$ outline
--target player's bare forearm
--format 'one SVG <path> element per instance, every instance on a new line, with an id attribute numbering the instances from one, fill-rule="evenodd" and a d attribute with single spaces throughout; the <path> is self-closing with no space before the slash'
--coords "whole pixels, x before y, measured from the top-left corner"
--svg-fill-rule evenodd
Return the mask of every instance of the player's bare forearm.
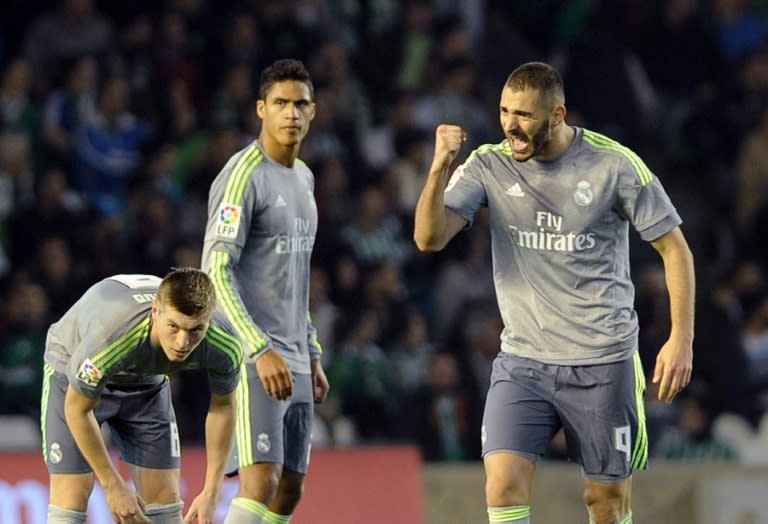
<path id="1" fill-rule="evenodd" d="M 121 483 L 122 479 L 112 462 L 100 431 L 98 423 L 93 413 L 94 409 L 98 403 L 98 399 L 91 399 L 79 393 L 70 386 L 67 390 L 65 398 L 65 415 L 67 424 L 81 452 L 93 470 L 100 483 L 107 489 L 116 484 Z"/>
<path id="2" fill-rule="evenodd" d="M 679 228 L 676 228 L 652 243 L 661 256 L 664 263 L 666 284 L 668 289 L 671 321 L 671 330 L 669 339 L 660 350 L 657 356 L 653 379 L 653 383 L 659 383 L 659 399 L 669 402 L 690 382 L 692 372 L 695 295 L 695 272 L 692 254 Z"/>
<path id="3" fill-rule="evenodd" d="M 65 397 L 65 418 L 76 443 L 104 489 L 110 511 L 117 522 L 122 524 L 128 522 L 139 524 L 146 524 L 150 521 L 144 516 L 142 504 L 136 495 L 118 473 L 110 458 L 102 437 L 97 420 L 92 411 L 98 403 L 98 399 L 91 399 L 79 393 L 69 385 Z"/>
<path id="4" fill-rule="evenodd" d="M 679 228 L 676 228 L 652 243 L 661 255 L 664 263 L 665 277 L 669 295 L 671 322 L 671 337 L 689 344 L 693 342 L 695 299 L 695 273 L 693 256 Z"/>
<path id="5" fill-rule="evenodd" d="M 219 395 L 212 393 L 210 405 L 206 420 L 206 452 L 207 464 L 205 481 L 202 491 L 198 494 L 190 505 L 184 518 L 185 524 L 196 522 L 200 524 L 208 524 L 213 522 L 216 508 L 221 492 L 225 470 L 233 442 L 236 419 L 236 413 L 235 392 L 228 395 Z"/>
<path id="6" fill-rule="evenodd" d="M 453 213 L 449 214 L 444 205 L 444 192 L 448 179 L 449 171 L 451 164 L 457 155 L 462 143 L 466 140 L 466 134 L 459 126 L 443 124 L 437 127 L 434 157 L 427 180 L 418 200 L 415 212 L 414 241 L 421 251 L 438 251 L 444 248 L 447 243 L 460 229 Z"/>
<path id="7" fill-rule="evenodd" d="M 209 410 L 206 419 L 206 446 L 207 468 L 203 491 L 213 494 L 217 499 L 220 493 L 226 466 L 233 444 L 236 420 L 236 411 L 235 392 L 228 395 L 220 395 L 212 394 Z"/>
<path id="8" fill-rule="evenodd" d="M 440 171 L 431 171 L 417 203 L 415 214 L 414 240 L 419 249 L 423 251 L 437 251 L 443 248 L 445 244 L 442 240 L 445 236 L 446 223 L 443 192 L 445 187 L 447 168 L 444 173 Z"/>

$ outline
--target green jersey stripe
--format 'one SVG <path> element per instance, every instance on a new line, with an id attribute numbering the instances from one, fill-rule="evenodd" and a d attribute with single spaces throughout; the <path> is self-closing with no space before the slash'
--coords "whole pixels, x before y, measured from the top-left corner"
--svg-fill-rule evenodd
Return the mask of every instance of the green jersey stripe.
<path id="1" fill-rule="evenodd" d="M 51 384 L 54 372 L 54 368 L 45 362 L 44 367 L 43 385 L 41 399 L 41 416 L 42 450 L 45 464 L 48 462 L 47 426 L 46 422 Z"/>
<path id="2" fill-rule="evenodd" d="M 259 519 L 263 520 L 267 517 L 268 509 L 263 503 L 243 497 L 237 497 L 233 502 L 233 504 L 237 505 L 251 513 L 255 514 Z"/>
<path id="3" fill-rule="evenodd" d="M 242 171 L 238 174 L 239 180 L 237 184 L 237 188 L 236 193 L 232 196 L 235 200 L 238 203 L 242 202 L 243 195 L 251 174 L 256 167 L 263 159 L 263 153 L 259 150 L 257 150 L 256 154 L 251 157 L 247 165 L 244 165 Z"/>
<path id="4" fill-rule="evenodd" d="M 241 377 L 237 389 L 237 412 L 236 429 L 239 465 L 245 466 L 253 463 L 253 456 L 251 439 L 250 416 L 250 386 L 247 374 L 247 364 L 244 362 L 241 366 Z"/>
<path id="5" fill-rule="evenodd" d="M 230 335 L 218 326 L 211 325 L 205 337 L 211 342 L 212 346 L 224 352 L 230 359 L 234 366 L 238 366 L 242 360 L 243 355 L 241 346 L 236 338 Z"/>
<path id="6" fill-rule="evenodd" d="M 489 508 L 488 512 L 491 522 L 505 522 L 510 520 L 521 519 L 530 516 L 530 509 L 527 505 L 522 507 L 515 507 L 501 510 L 497 508 Z"/>
<path id="7" fill-rule="evenodd" d="M 474 157 L 478 157 L 491 152 L 497 152 L 509 156 L 512 154 L 510 143 L 506 139 L 497 144 L 483 144 L 471 152 L 470 155 L 464 163 L 469 163 Z"/>
<path id="8" fill-rule="evenodd" d="M 209 273 L 220 299 L 222 307 L 234 326 L 242 341 L 247 344 L 249 353 L 260 352 L 267 347 L 268 342 L 258 331 L 253 324 L 249 315 L 239 304 L 235 295 L 234 288 L 228 278 L 226 269 L 229 265 L 229 254 L 215 250 L 212 254 L 212 264 Z"/>
<path id="9" fill-rule="evenodd" d="M 636 388 L 635 387 L 638 422 L 638 432 L 632 454 L 632 458 L 631 465 L 633 469 L 645 469 L 647 464 L 648 452 L 648 442 L 644 401 L 644 395 L 646 387 L 644 374 L 639 354 L 637 351 L 633 357 L 635 374 Z"/>
<path id="10" fill-rule="evenodd" d="M 242 172 L 251 173 L 245 169 L 250 162 L 260 154 L 255 144 L 252 144 L 243 151 L 240 157 L 231 170 L 227 182 L 224 193 L 224 202 L 236 203 L 230 200 L 238 192 L 238 186 L 242 180 Z"/>
<path id="11" fill-rule="evenodd" d="M 245 151 L 233 168 L 224 193 L 224 202 L 233 204 L 240 205 L 248 179 L 256 166 L 263 158 L 261 151 L 254 143 Z"/>
<path id="12" fill-rule="evenodd" d="M 603 135 L 591 131 L 585 130 L 585 139 L 591 144 L 596 147 L 603 147 L 612 150 L 618 151 L 624 154 L 632 164 L 635 169 L 638 178 L 643 186 L 652 182 L 653 176 L 650 170 L 642 159 L 633 151 L 627 147 Z"/>
<path id="13" fill-rule="evenodd" d="M 137 333 L 128 338 L 121 339 L 122 343 L 119 347 L 114 347 L 112 352 L 102 361 L 98 362 L 94 360 L 94 364 L 100 371 L 105 372 L 112 368 L 115 365 L 133 349 L 135 349 L 146 336 L 146 333 Z"/>
<path id="14" fill-rule="evenodd" d="M 250 342 L 245 334 L 248 332 L 249 323 L 243 320 L 238 313 L 237 302 L 233 295 L 227 288 L 226 269 L 228 265 L 228 256 L 222 252 L 214 251 L 212 254 L 212 264 L 209 273 L 214 283 L 222 308 L 231 320 L 235 329 L 246 344 Z"/>
<path id="15" fill-rule="evenodd" d="M 93 365 L 98 368 L 101 372 L 106 372 L 131 350 L 137 343 L 148 335 L 149 331 L 151 316 L 147 317 L 127 332 L 120 338 L 115 341 L 100 352 L 93 358 Z"/>
<path id="16" fill-rule="evenodd" d="M 629 161 L 635 169 L 636 174 L 642 186 L 647 185 L 652 182 L 653 176 L 647 166 L 637 154 L 627 147 L 601 134 L 585 129 L 583 134 L 584 140 L 595 147 L 616 151 L 622 153 Z"/>

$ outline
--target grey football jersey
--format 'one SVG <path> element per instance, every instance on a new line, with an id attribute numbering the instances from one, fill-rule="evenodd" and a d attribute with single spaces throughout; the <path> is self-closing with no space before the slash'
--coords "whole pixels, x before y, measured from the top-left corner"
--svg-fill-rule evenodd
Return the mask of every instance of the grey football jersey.
<path id="1" fill-rule="evenodd" d="M 638 328 L 629 263 L 629 224 L 638 232 L 643 240 L 652 241 L 680 224 L 681 220 L 659 181 L 635 153 L 612 139 L 586 129 L 577 128 L 575 140 L 568 150 L 555 160 L 518 162 L 512 156 L 508 142 L 480 147 L 454 172 L 445 190 L 445 205 L 470 222 L 481 207 L 488 207 L 490 216 L 495 289 L 504 324 L 501 347 L 504 351 L 550 364 L 573 365 L 597 364 L 618 361 L 628 357 L 637 349 Z"/>
<path id="2" fill-rule="evenodd" d="M 258 142 L 254 142 L 231 158 L 212 183 L 209 195 L 208 216 L 203 253 L 203 268 L 213 279 L 223 308 L 235 327 L 249 354 L 257 355 L 271 345 L 285 358 L 294 373 L 310 373 L 310 358 L 318 358 L 322 351 L 308 314 L 310 261 L 317 228 L 317 211 L 314 196 L 314 179 L 311 171 L 299 158 L 291 169 L 271 160 L 263 151 Z"/>
<path id="3" fill-rule="evenodd" d="M 48 330 L 44 360 L 54 369 L 66 375 L 71 386 L 79 392 L 91 398 L 98 397 L 107 383 L 150 384 L 162 382 L 162 375 L 185 369 L 207 369 L 211 392 L 222 395 L 229 394 L 236 388 L 243 356 L 242 349 L 233 329 L 223 313 L 217 310 L 204 339 L 183 362 L 173 362 L 168 360 L 161 348 L 153 346 L 150 340 L 151 316 L 151 304 L 161 279 L 151 275 L 115 275 L 95 284 Z"/>

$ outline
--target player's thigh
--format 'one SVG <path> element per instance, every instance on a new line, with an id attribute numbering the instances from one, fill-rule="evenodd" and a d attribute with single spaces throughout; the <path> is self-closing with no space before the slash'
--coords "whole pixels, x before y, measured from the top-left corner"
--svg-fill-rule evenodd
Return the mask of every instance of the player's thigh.
<path id="1" fill-rule="evenodd" d="M 582 466 L 585 477 L 594 481 L 611 483 L 628 478 L 633 470 L 645 468 L 647 461 L 647 437 L 643 399 L 645 383 L 639 358 L 636 356 L 621 362 L 592 366 L 579 366 L 564 370 L 558 391 L 557 408 L 564 425 L 570 458 Z"/>
<path id="2" fill-rule="evenodd" d="M 307 472 L 310 460 L 312 427 L 314 415 L 313 389 L 311 375 L 307 374 L 294 374 L 294 393 L 291 399 L 290 405 L 284 417 L 284 476 L 288 470 L 296 474 L 295 481 L 302 481 Z"/>
<path id="3" fill-rule="evenodd" d="M 284 417 L 291 403 L 291 399 L 280 401 L 274 399 L 266 393 L 257 373 L 254 365 L 243 366 L 244 372 L 237 388 L 237 412 L 235 453 L 238 467 L 242 472 L 243 468 L 254 464 L 265 463 L 283 464 L 284 456 Z"/>
<path id="4" fill-rule="evenodd" d="M 136 487 L 136 490 L 146 504 L 172 504 L 181 500 L 179 484 L 180 482 L 180 469 L 176 468 L 168 469 L 146 468 L 128 464 L 127 466 Z"/>
<path id="5" fill-rule="evenodd" d="M 48 364 L 44 368 L 44 375 L 41 402 L 41 425 L 43 457 L 50 475 L 73 475 L 91 473 L 92 469 L 81 453 L 70 430 L 65 417 L 64 405 L 68 381 L 65 375 L 55 371 Z M 94 411 L 98 423 L 102 422 L 119 408 L 108 399 L 102 398 Z"/>
<path id="6" fill-rule="evenodd" d="M 494 361 L 490 387 L 487 394 L 481 431 L 482 451 L 483 456 L 500 451 L 515 451 L 535 462 L 546 450 L 553 436 L 562 426 L 552 403 L 554 367 L 501 352 Z"/>
<path id="7" fill-rule="evenodd" d="M 237 459 L 237 465 L 241 469 L 252 464 L 265 463 L 285 464 L 286 454 L 286 442 L 292 446 L 296 439 L 303 440 L 303 430 L 300 422 L 296 422 L 296 406 L 311 401 L 311 382 L 308 375 L 294 375 L 294 392 L 290 399 L 276 400 L 267 394 L 258 376 L 255 365 L 244 366 L 244 375 L 237 388 L 237 426 L 235 448 Z M 296 436 L 295 432 L 302 432 Z M 292 448 L 291 453 L 295 454 Z"/>
<path id="8" fill-rule="evenodd" d="M 178 469 L 180 465 L 180 439 L 174 411 L 171 400 L 170 382 L 165 378 L 162 383 L 153 386 L 116 388 L 112 389 L 108 394 L 120 402 L 120 410 L 117 416 L 110 418 L 109 423 L 123 459 L 126 463 L 142 468 L 167 470 Z"/>

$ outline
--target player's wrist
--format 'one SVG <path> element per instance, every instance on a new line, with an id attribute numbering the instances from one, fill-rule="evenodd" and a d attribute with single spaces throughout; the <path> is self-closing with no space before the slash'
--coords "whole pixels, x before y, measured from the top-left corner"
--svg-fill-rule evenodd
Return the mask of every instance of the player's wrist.
<path id="1" fill-rule="evenodd" d="M 265 354 L 270 350 L 273 348 L 269 345 L 267 345 L 263 347 L 253 351 L 252 352 L 248 354 L 249 359 L 254 360 L 259 358 Z"/>

